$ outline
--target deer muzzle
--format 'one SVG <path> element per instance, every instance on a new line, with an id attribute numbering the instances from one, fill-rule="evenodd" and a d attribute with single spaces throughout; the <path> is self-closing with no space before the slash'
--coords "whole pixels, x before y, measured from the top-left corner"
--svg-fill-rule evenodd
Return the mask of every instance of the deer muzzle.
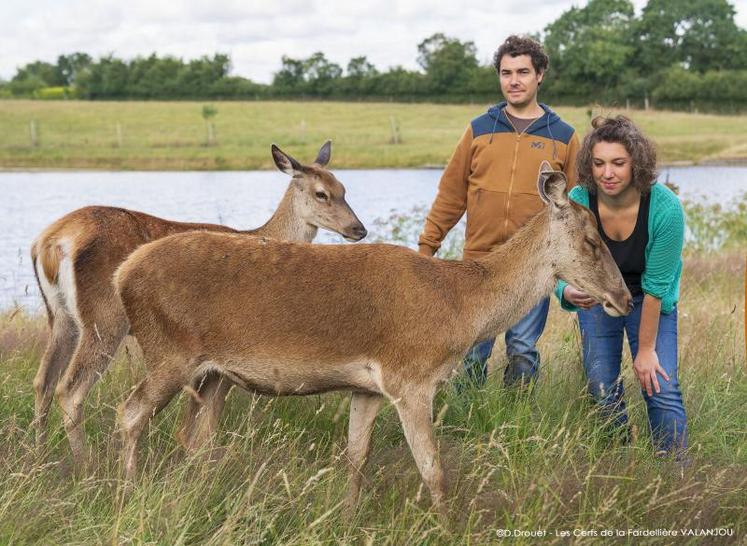
<path id="1" fill-rule="evenodd" d="M 354 224 L 345 230 L 343 236 L 346 240 L 354 242 L 359 241 L 365 238 L 368 233 L 365 227 L 359 222 Z"/>
<path id="2" fill-rule="evenodd" d="M 622 289 L 613 293 L 607 291 L 603 296 L 602 306 L 605 312 L 612 317 L 626 316 L 632 311 L 633 305 L 632 297 L 627 287 L 623 287 Z"/>

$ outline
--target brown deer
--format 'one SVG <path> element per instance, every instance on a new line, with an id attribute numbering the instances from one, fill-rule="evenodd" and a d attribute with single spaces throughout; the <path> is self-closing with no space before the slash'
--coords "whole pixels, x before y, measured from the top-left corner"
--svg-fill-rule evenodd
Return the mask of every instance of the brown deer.
<path id="1" fill-rule="evenodd" d="M 217 371 L 247 390 L 270 395 L 305 395 L 336 390 L 352 390 L 347 454 L 351 471 L 346 502 L 349 508 L 357 504 L 363 467 L 367 457 L 374 419 L 385 398 L 395 405 L 414 459 L 436 507 L 442 514 L 445 486 L 432 431 L 432 402 L 438 383 L 448 379 L 472 344 L 510 326 L 550 291 L 561 277 L 593 296 L 612 315 L 628 314 L 631 298 L 618 269 L 599 236 L 592 213 L 567 198 L 565 177 L 545 163 L 538 179 L 539 193 L 548 205 L 508 242 L 475 261 L 443 261 L 395 245 L 305 245 L 216 233 L 178 234 L 138 248 L 119 268 L 113 279 L 145 358 L 148 374 L 119 409 L 126 477 L 131 480 L 136 473 L 137 441 L 148 422 L 186 385 L 194 385 L 208 371 Z"/>
<path id="2" fill-rule="evenodd" d="M 55 385 L 74 459 L 78 464 L 85 461 L 85 435 L 82 427 L 84 402 L 87 394 L 109 366 L 118 347 L 128 331 L 128 321 L 111 281 L 112 274 L 131 252 L 141 245 L 172 234 L 197 230 L 269 237 L 287 240 L 311 242 L 320 227 L 337 232 L 350 240 L 360 240 L 366 236 L 366 230 L 345 200 L 345 188 L 326 167 L 331 155 L 331 142 L 327 141 L 321 148 L 314 163 L 305 167 L 273 144 L 271 149 L 274 161 L 280 170 L 293 177 L 276 211 L 266 224 L 254 230 L 239 231 L 220 225 L 176 222 L 121 208 L 90 206 L 69 213 L 46 228 L 32 245 L 32 262 L 47 311 L 51 334 L 34 381 L 37 440 L 41 446 L 45 443 L 49 410 Z M 191 400 L 184 419 L 184 441 L 188 446 L 199 443 L 193 437 L 212 424 L 211 415 L 219 413 L 230 384 L 213 375 L 208 375 L 201 386 L 201 399 L 210 401 L 205 410 L 207 423 L 195 425 L 194 419 L 200 406 Z"/>

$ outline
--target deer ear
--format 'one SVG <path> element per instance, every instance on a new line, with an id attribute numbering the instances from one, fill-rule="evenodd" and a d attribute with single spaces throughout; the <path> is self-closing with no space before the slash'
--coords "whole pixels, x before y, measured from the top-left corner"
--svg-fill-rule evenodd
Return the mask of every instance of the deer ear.
<path id="1" fill-rule="evenodd" d="M 271 150 L 274 162 L 280 171 L 292 176 L 297 172 L 301 172 L 302 166 L 292 157 L 284 152 L 276 145 L 272 143 Z"/>
<path id="2" fill-rule="evenodd" d="M 327 140 L 322 146 L 319 151 L 318 155 L 315 161 L 316 164 L 323 167 L 327 165 L 330 159 L 331 155 L 331 140 Z"/>
<path id="3" fill-rule="evenodd" d="M 540 167 L 537 184 L 538 184 L 538 193 L 541 199 L 547 204 L 551 204 L 557 207 L 562 207 L 568 204 L 568 197 L 566 192 L 567 180 L 564 173 L 560 171 L 554 171 L 547 161 L 543 161 Z"/>

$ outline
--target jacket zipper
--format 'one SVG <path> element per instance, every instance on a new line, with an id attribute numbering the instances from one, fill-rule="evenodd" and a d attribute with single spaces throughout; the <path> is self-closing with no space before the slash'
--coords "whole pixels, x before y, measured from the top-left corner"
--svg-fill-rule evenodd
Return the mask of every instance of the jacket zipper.
<path id="1" fill-rule="evenodd" d="M 510 203 L 515 175 L 519 146 L 521 138 L 537 120 L 544 116 L 534 119 L 521 133 L 518 132 L 508 116 L 506 114 L 506 118 L 513 128 L 517 135 L 515 143 L 514 154 L 508 191 L 506 201 L 504 216 L 504 235 L 506 236 L 504 240 L 508 238 L 508 224 L 510 207 Z"/>

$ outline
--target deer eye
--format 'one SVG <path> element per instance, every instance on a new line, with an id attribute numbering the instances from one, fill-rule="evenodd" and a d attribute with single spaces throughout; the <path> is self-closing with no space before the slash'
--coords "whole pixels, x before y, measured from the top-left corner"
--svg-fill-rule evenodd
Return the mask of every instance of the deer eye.
<path id="1" fill-rule="evenodd" d="M 329 198 L 328 197 L 326 193 L 321 191 L 317 191 L 316 193 L 315 191 L 315 197 L 321 201 L 325 201 Z"/>

